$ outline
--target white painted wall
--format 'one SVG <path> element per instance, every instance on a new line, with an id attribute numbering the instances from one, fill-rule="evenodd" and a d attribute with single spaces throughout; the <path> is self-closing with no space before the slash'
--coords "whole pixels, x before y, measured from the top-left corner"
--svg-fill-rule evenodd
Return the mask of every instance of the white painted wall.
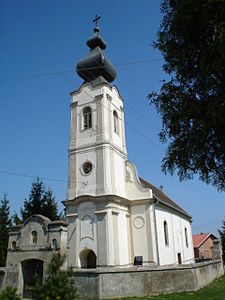
<path id="1" fill-rule="evenodd" d="M 78 91 L 72 93 L 71 104 L 71 123 L 69 153 L 69 176 L 68 199 L 71 200 L 81 195 L 88 195 L 97 196 L 107 194 L 114 194 L 125 198 L 125 172 L 126 150 L 124 123 L 123 101 L 116 88 L 105 84 L 98 86 L 93 86 L 89 83 L 85 83 Z M 83 109 L 88 106 L 92 111 L 92 128 L 84 130 L 82 128 L 82 121 Z M 94 167 L 91 173 L 87 175 L 83 174 L 82 167 L 85 161 L 90 161 Z M 119 124 L 119 134 L 114 132 L 114 126 L 113 111 L 117 111 Z"/>
<path id="2" fill-rule="evenodd" d="M 118 216 L 118 230 L 119 250 L 119 264 L 122 265 L 126 265 L 129 263 L 129 259 L 128 242 L 128 232 L 126 214 L 125 212 L 120 212 Z"/>
<path id="3" fill-rule="evenodd" d="M 141 204 L 139 205 L 135 205 L 131 206 L 130 211 L 131 209 L 131 224 L 132 230 L 133 250 L 133 258 L 136 256 L 143 256 L 143 261 L 147 261 L 149 260 L 148 255 L 148 246 L 147 239 L 152 239 L 151 235 L 150 237 L 147 236 L 146 226 L 145 209 L 146 209 L 145 204 Z"/>
<path id="4" fill-rule="evenodd" d="M 178 253 L 182 253 L 181 254 L 182 263 L 185 264 L 194 263 L 194 255 L 193 250 L 191 229 L 190 222 L 186 219 L 180 215 L 178 215 L 167 210 L 167 209 L 156 206 L 155 210 L 156 218 L 157 229 L 158 239 L 158 244 L 160 265 L 177 264 L 178 262 Z M 164 221 L 166 221 L 168 226 L 168 230 L 169 246 L 165 245 L 164 230 Z M 185 242 L 184 230 L 185 226 L 187 228 L 189 233 L 188 235 L 188 239 L 189 243 L 187 248 Z"/>

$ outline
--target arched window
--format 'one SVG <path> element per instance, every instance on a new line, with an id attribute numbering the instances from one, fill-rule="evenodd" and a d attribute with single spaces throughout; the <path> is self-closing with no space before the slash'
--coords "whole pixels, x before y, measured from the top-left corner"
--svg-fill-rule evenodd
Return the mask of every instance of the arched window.
<path id="1" fill-rule="evenodd" d="M 168 226 L 166 221 L 164 221 L 164 235 L 165 245 L 168 246 L 169 245 L 168 230 Z"/>
<path id="2" fill-rule="evenodd" d="M 188 239 L 187 228 L 185 226 L 184 234 L 185 232 L 185 237 L 186 247 L 188 247 Z"/>
<path id="3" fill-rule="evenodd" d="M 11 246 L 12 250 L 15 250 L 16 248 L 16 241 L 13 241 Z"/>
<path id="4" fill-rule="evenodd" d="M 52 247 L 55 249 L 57 249 L 58 245 L 57 241 L 58 240 L 54 239 L 52 241 Z"/>
<path id="5" fill-rule="evenodd" d="M 83 114 L 83 127 L 84 131 L 86 129 L 88 129 L 92 127 L 92 112 L 90 107 L 86 107 L 85 109 L 84 107 Z"/>
<path id="6" fill-rule="evenodd" d="M 114 128 L 114 132 L 118 134 L 119 134 L 119 120 L 117 112 L 114 110 L 113 112 L 113 116 Z"/>
<path id="7" fill-rule="evenodd" d="M 32 231 L 31 236 L 31 244 L 37 244 L 37 238 L 38 236 L 36 231 Z"/>

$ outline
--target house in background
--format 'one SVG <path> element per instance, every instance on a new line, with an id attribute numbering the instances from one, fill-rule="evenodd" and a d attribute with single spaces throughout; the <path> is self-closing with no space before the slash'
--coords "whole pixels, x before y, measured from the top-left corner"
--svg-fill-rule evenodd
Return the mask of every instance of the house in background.
<path id="1" fill-rule="evenodd" d="M 193 242 L 195 259 L 198 260 L 214 259 L 215 254 L 215 250 L 217 253 L 217 248 L 220 247 L 220 243 L 217 237 L 211 233 L 199 233 L 201 234 L 197 234 L 193 235 Z"/>

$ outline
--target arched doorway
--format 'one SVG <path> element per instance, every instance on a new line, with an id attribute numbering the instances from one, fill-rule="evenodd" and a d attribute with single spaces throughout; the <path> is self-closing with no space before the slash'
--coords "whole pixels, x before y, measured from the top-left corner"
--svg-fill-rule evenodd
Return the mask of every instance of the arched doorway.
<path id="1" fill-rule="evenodd" d="M 95 253 L 91 250 L 90 249 L 87 249 L 83 250 L 80 254 L 80 258 L 81 268 L 96 268 L 96 257 Z"/>
<path id="2" fill-rule="evenodd" d="M 30 260 L 26 260 L 21 263 L 22 267 L 23 281 L 23 297 L 31 299 L 33 294 L 33 291 L 36 280 L 38 280 L 42 281 L 43 275 L 43 261 L 36 259 L 28 259 Z"/>

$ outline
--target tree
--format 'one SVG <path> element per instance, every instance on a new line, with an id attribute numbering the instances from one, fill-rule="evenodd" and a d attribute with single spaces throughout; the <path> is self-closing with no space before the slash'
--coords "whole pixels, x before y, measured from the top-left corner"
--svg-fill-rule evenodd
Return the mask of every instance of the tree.
<path id="1" fill-rule="evenodd" d="M 163 127 L 159 135 L 161 142 L 169 142 L 165 158 L 162 162 L 162 170 L 172 175 L 176 170 L 181 180 L 192 179 L 195 174 L 199 175 L 200 180 L 211 184 L 221 191 L 225 191 L 225 136 L 224 132 L 225 124 L 225 0 L 164 0 L 161 5 L 163 17 L 159 31 L 154 46 L 161 51 L 165 61 L 163 68 L 170 78 L 162 82 L 160 92 L 154 92 L 149 95 L 150 100 L 155 106 L 162 117 Z"/>
<path id="2" fill-rule="evenodd" d="M 49 218 L 52 220 L 56 220 L 60 217 L 58 214 L 57 203 L 55 202 L 55 198 L 53 197 L 52 192 L 50 189 L 46 190 L 46 188 L 42 181 L 38 178 L 32 184 L 29 199 L 25 199 L 24 203 L 24 207 L 21 211 L 22 218 L 23 222 L 32 215 L 35 214 L 40 214 Z"/>
<path id="3" fill-rule="evenodd" d="M 38 282 L 34 291 L 34 299 L 37 300 L 47 300 L 45 299 L 52 300 L 72 300 L 76 299 L 76 291 L 73 280 L 72 275 L 72 270 L 66 271 L 59 270 L 62 266 L 66 256 L 62 256 L 59 252 L 53 255 L 53 256 L 50 264 L 48 268 L 47 276 L 46 280 L 42 283 Z"/>
<path id="4" fill-rule="evenodd" d="M 14 212 L 11 218 L 12 220 L 12 225 L 15 226 L 19 225 L 23 223 L 21 219 L 16 212 Z"/>
<path id="5" fill-rule="evenodd" d="M 224 263 L 225 261 L 225 220 L 223 220 L 222 225 L 220 230 L 218 230 L 220 237 L 222 247 L 223 259 Z"/>
<path id="6" fill-rule="evenodd" d="M 8 245 L 8 239 L 9 227 L 11 226 L 10 209 L 9 205 L 9 201 L 6 194 L 4 194 L 0 206 L 0 242 L 0 266 L 5 266 L 6 262 L 7 251 Z"/>

